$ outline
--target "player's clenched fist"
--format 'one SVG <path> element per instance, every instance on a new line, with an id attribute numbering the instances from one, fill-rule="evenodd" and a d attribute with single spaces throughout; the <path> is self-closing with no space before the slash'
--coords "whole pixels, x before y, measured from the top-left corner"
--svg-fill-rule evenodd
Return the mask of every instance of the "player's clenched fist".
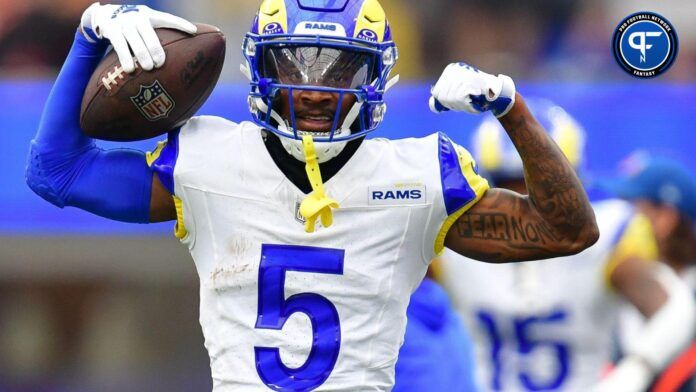
<path id="1" fill-rule="evenodd" d="M 135 70 L 134 54 L 139 65 L 146 71 L 164 65 L 165 53 L 155 32 L 154 28 L 170 28 L 180 30 L 190 34 L 196 33 L 196 26 L 182 18 L 166 13 L 154 10 L 146 6 L 140 5 L 102 5 L 95 3 L 86 9 L 82 16 L 80 30 L 89 41 L 94 42 L 103 39 L 109 40 L 115 51 L 124 70 L 129 73 Z"/>
<path id="2" fill-rule="evenodd" d="M 514 82 L 510 77 L 503 75 L 494 76 L 481 71 L 464 63 L 453 63 L 446 67 L 443 73 L 431 92 L 430 108 L 435 113 L 448 110 L 463 111 L 474 114 L 478 114 L 490 110 L 497 118 L 507 114 L 514 104 L 516 92 Z"/>

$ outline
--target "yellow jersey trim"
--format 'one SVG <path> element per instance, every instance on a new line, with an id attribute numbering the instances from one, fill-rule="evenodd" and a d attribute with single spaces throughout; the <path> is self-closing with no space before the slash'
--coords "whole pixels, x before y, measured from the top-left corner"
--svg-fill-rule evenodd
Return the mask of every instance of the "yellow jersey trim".
<path id="1" fill-rule="evenodd" d="M 441 255 L 444 249 L 445 238 L 448 232 L 458 219 L 479 201 L 490 187 L 487 181 L 476 172 L 474 160 L 469 152 L 460 146 L 455 145 L 455 149 L 457 153 L 461 170 L 468 184 L 475 193 L 475 198 L 448 217 L 441 227 L 436 237 L 434 245 L 434 251 L 437 256 Z"/>
<path id="2" fill-rule="evenodd" d="M 184 224 L 183 213 L 183 204 L 181 199 L 175 196 L 173 196 L 176 212 L 176 221 L 174 229 L 174 236 L 180 240 L 182 240 L 189 234 Z"/>
<path id="3" fill-rule="evenodd" d="M 636 214 L 631 219 L 619 240 L 614 247 L 604 267 L 604 280 L 608 287 L 613 288 L 611 281 L 611 277 L 618 266 L 630 259 L 639 259 L 648 262 L 653 262 L 657 260 L 658 256 L 658 249 L 650 221 L 644 215 Z"/>
<path id="4" fill-rule="evenodd" d="M 154 151 L 150 152 L 146 152 L 146 161 L 148 166 L 151 167 L 154 162 L 158 159 L 167 143 L 167 141 L 161 141 L 157 143 L 157 146 Z"/>
<path id="5" fill-rule="evenodd" d="M 480 194 L 477 193 L 477 197 L 463 207 L 458 210 L 447 218 L 443 224 L 436 238 L 434 246 L 434 251 L 437 256 L 441 256 L 444 250 L 444 246 L 445 238 L 448 232 L 457 220 L 482 198 L 486 191 Z"/>

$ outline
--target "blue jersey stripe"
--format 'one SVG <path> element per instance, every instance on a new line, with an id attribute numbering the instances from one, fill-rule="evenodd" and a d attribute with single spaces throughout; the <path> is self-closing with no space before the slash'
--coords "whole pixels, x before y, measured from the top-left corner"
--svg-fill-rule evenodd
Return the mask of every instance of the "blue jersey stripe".
<path id="1" fill-rule="evenodd" d="M 444 133 L 439 133 L 438 150 L 443 195 L 447 214 L 451 215 L 472 201 L 476 199 L 476 193 L 471 187 L 463 173 L 462 169 L 459 162 L 459 157 L 454 146 L 448 137 Z"/>
<path id="2" fill-rule="evenodd" d="M 167 143 L 156 160 L 152 164 L 152 169 L 157 175 L 160 181 L 169 192 L 173 195 L 174 193 L 174 170 L 178 155 L 178 148 L 180 127 L 170 132 L 169 131 Z"/>

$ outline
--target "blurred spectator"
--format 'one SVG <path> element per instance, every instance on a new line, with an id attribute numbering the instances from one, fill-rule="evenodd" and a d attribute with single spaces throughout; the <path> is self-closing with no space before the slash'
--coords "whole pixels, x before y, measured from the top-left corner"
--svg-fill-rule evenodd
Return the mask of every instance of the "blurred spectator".
<path id="1" fill-rule="evenodd" d="M 12 76 L 50 76 L 57 72 L 67 53 L 82 11 L 92 0 L 75 0 L 56 2 L 40 1 L 22 1 L 0 0 L 0 52 L 0 73 L 3 77 Z"/>
<path id="2" fill-rule="evenodd" d="M 37 77 L 43 77 L 52 78 L 58 71 L 68 52 L 81 15 L 85 8 L 95 1 L 91 0 L 61 0 L 57 1 L 45 0 L 17 1 L 7 0 L 0 0 L 0 76 L 4 78 Z M 157 6 L 160 1 L 154 0 L 140 0 L 136 3 Z M 109 3 L 124 3 L 124 0 L 113 0 Z"/>
<path id="3" fill-rule="evenodd" d="M 390 17 L 396 42 L 399 46 L 401 58 L 396 71 L 406 79 L 434 80 L 447 63 L 464 61 L 481 68 L 514 76 L 516 80 L 581 80 L 585 81 L 632 80 L 615 62 L 610 45 L 613 30 L 622 18 L 637 11 L 652 11 L 660 13 L 674 24 L 680 41 L 680 48 L 676 64 L 662 77 L 671 80 L 693 80 L 696 76 L 696 26 L 690 20 L 696 11 L 696 3 L 690 0 L 675 0 L 668 3 L 658 3 L 641 0 L 636 2 L 591 0 L 533 0 L 517 2 L 475 0 L 464 2 L 453 0 L 420 1 L 416 0 L 381 0 Z M 38 0 L 19 2 L 0 0 L 0 73 L 4 76 L 49 76 L 56 72 L 67 50 L 81 11 L 93 0 Z M 148 0 L 138 2 L 186 17 L 191 20 L 219 26 L 228 36 L 229 49 L 222 81 L 244 81 L 243 76 L 237 71 L 242 59 L 238 49 L 261 0 L 205 0 L 194 2 L 179 0 Z"/>

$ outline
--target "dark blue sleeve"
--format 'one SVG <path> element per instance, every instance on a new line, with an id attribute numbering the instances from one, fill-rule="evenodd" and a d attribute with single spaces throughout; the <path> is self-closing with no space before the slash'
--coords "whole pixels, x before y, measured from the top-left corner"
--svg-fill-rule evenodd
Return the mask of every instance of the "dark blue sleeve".
<path id="1" fill-rule="evenodd" d="M 126 149 L 103 150 L 97 147 L 94 141 L 83 134 L 79 125 L 80 110 L 83 92 L 92 74 L 105 52 L 107 43 L 91 44 L 77 31 L 73 45 L 47 100 L 36 137 L 31 143 L 26 170 L 27 185 L 37 194 L 58 207 L 73 206 L 107 218 L 126 222 L 149 223 L 149 209 L 152 179 L 152 172 L 146 162 L 145 154 L 141 151 Z"/>

